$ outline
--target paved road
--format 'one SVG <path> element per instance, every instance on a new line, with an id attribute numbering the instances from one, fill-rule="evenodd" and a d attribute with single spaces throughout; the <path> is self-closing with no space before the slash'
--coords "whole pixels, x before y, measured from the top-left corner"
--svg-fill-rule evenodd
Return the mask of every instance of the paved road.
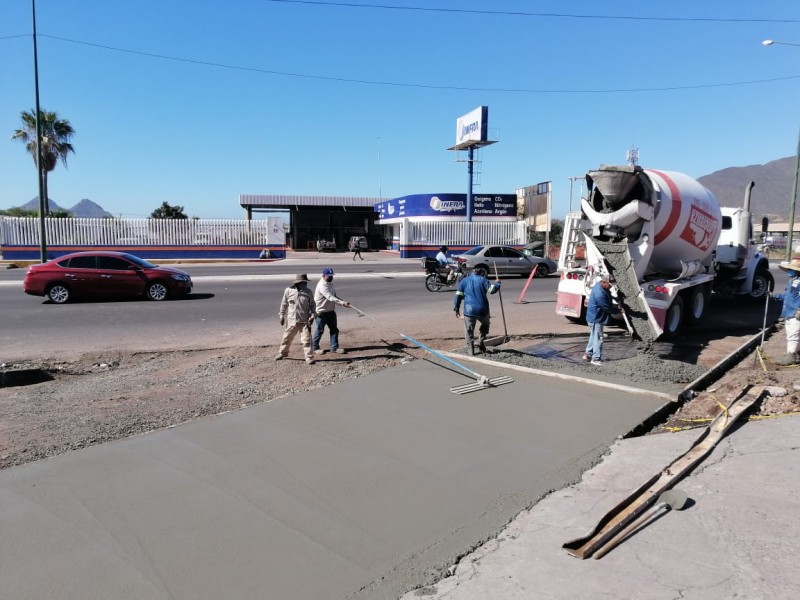
<path id="1" fill-rule="evenodd" d="M 418 263 L 387 256 L 379 260 L 373 254 L 354 265 L 346 255 L 313 254 L 286 261 L 221 265 L 181 265 L 192 273 L 195 283 L 194 293 L 186 300 L 158 303 L 137 300 L 129 301 L 81 302 L 53 306 L 41 298 L 25 295 L 21 290 L 21 271 L 0 282 L 0 301 L 3 307 L 3 326 L 0 330 L 0 362 L 46 356 L 71 355 L 88 351 L 119 348 L 139 350 L 274 344 L 281 338 L 277 315 L 282 291 L 296 273 L 307 272 L 314 282 L 324 265 L 332 264 L 337 272 L 335 284 L 339 294 L 393 329 L 419 339 L 461 337 L 462 325 L 452 315 L 452 290 L 432 294 L 424 288 L 424 274 Z M 514 304 L 528 279 L 512 278 L 504 281 L 505 307 L 509 331 L 516 333 L 530 333 L 538 328 L 578 330 L 564 319 L 553 319 L 557 277 L 533 280 L 525 296 L 525 304 Z M 356 312 L 342 310 L 340 316 L 343 345 L 349 337 L 364 340 L 387 335 L 387 331 L 377 332 L 374 322 L 357 318 Z M 496 332 L 502 331 L 495 297 Z"/>

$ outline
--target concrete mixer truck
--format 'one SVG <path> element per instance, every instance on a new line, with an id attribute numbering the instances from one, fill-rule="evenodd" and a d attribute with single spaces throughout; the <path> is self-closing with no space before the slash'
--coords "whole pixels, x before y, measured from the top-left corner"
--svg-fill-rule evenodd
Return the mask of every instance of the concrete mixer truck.
<path id="1" fill-rule="evenodd" d="M 581 200 L 581 211 L 567 214 L 559 262 L 560 279 L 557 294 L 557 313 L 575 321 L 585 320 L 587 296 L 598 276 L 608 274 L 614 282 L 615 291 L 626 309 L 626 325 L 642 340 L 653 341 L 663 335 L 675 335 L 682 326 L 699 323 L 706 313 L 712 293 L 732 295 L 751 301 L 762 299 L 774 286 L 767 258 L 755 249 L 750 206 L 751 182 L 745 191 L 743 207 L 737 208 L 721 207 L 712 192 L 687 175 L 632 166 L 602 166 L 586 175 L 588 195 Z"/>

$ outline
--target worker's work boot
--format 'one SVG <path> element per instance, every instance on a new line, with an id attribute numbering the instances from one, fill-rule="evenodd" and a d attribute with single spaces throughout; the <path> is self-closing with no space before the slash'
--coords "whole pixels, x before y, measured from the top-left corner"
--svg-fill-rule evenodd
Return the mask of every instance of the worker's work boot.
<path id="1" fill-rule="evenodd" d="M 776 359 L 775 362 L 776 364 L 784 366 L 789 366 L 798 364 L 798 358 L 797 353 L 788 353 Z"/>
<path id="2" fill-rule="evenodd" d="M 474 356 L 475 354 L 475 350 L 474 343 L 469 343 L 467 346 L 467 351 L 470 356 Z"/>

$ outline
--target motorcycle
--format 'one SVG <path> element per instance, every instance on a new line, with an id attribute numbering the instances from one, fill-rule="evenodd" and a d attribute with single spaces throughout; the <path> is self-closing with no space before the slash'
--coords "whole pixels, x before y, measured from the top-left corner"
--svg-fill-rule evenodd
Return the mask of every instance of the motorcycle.
<path id="1" fill-rule="evenodd" d="M 457 286 L 460 281 L 464 276 L 463 266 L 459 263 L 453 264 L 454 274 L 454 278 L 448 281 L 448 269 L 439 265 L 439 263 L 434 259 L 426 257 L 422 259 L 422 265 L 426 273 L 425 286 L 429 292 L 437 292 L 444 288 L 449 288 Z"/>

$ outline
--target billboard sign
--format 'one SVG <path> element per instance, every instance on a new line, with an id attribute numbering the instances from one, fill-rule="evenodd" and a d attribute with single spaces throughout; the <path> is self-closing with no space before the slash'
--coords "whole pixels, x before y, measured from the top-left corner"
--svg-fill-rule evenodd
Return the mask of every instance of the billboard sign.
<path id="1" fill-rule="evenodd" d="M 548 181 L 525 187 L 517 190 L 517 195 L 524 218 L 528 226 L 532 231 L 541 232 L 550 231 L 551 182 Z"/>
<path id="2" fill-rule="evenodd" d="M 401 197 L 375 204 L 375 210 L 379 215 L 381 221 L 410 217 L 451 218 L 463 221 L 466 217 L 466 194 L 449 193 L 447 194 L 418 194 Z M 517 198 L 515 194 L 475 194 L 473 198 L 473 219 L 512 220 L 517 220 Z"/>
<path id="3" fill-rule="evenodd" d="M 472 143 L 488 142 L 488 106 L 481 106 L 457 119 L 456 132 L 456 142 L 455 147 L 460 148 L 468 147 Z"/>

